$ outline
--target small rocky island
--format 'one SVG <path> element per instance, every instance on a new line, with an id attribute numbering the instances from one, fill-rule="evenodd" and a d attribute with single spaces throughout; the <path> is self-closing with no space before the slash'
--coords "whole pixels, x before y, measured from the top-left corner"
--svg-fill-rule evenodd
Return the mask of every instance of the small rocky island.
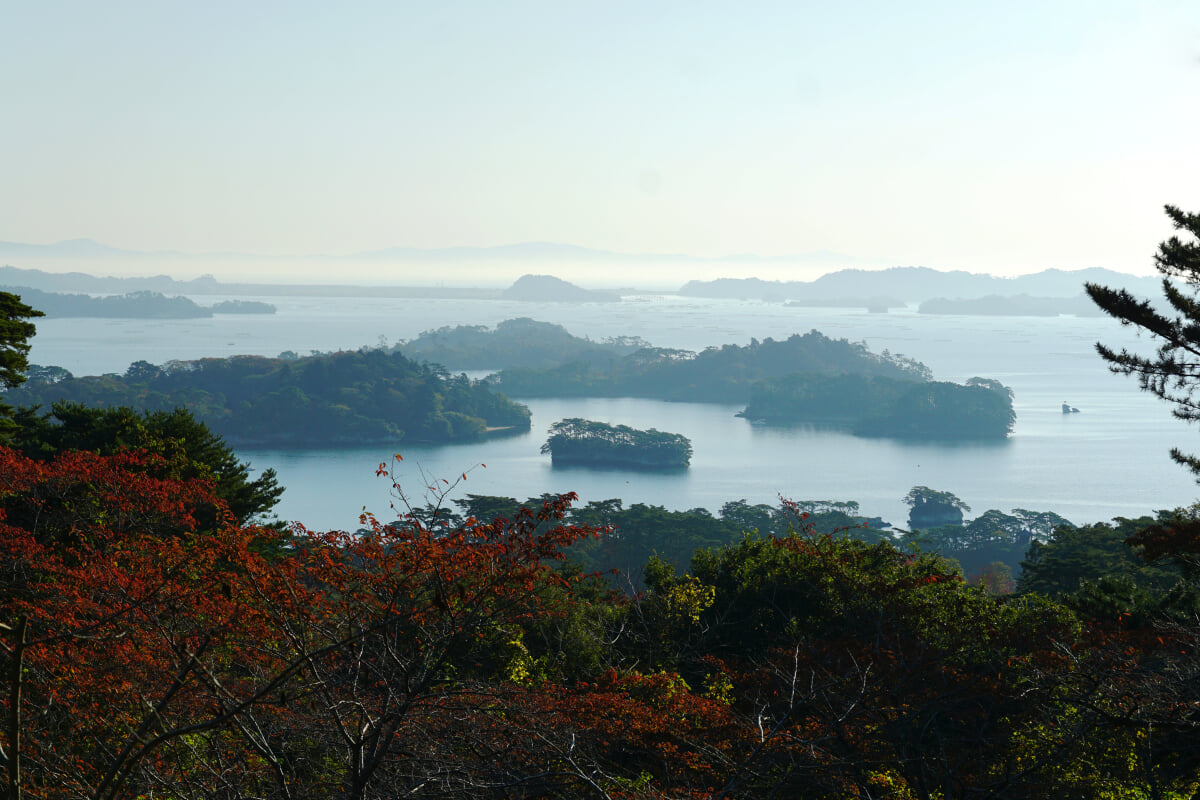
<path id="1" fill-rule="evenodd" d="M 549 430 L 550 435 L 540 452 L 551 454 L 552 464 L 628 468 L 647 470 L 664 470 L 683 469 L 689 467 L 692 450 L 690 439 L 680 434 L 662 432 L 655 429 L 639 430 L 623 425 L 614 425 L 577 418 L 570 418 L 554 423 Z"/>

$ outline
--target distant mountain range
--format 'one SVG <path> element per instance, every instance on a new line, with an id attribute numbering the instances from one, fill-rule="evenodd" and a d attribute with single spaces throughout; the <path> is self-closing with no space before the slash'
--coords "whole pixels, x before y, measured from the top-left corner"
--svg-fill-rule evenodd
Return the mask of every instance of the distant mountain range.
<path id="1" fill-rule="evenodd" d="M 971 299 L 992 296 L 1030 295 L 1034 297 L 1063 298 L 1080 296 L 1085 281 L 1124 288 L 1142 296 L 1158 296 L 1161 280 L 1100 269 L 1073 271 L 1051 270 L 1009 279 L 960 271 L 942 272 L 926 268 L 902 267 L 876 271 L 852 269 L 830 273 L 811 281 L 767 281 L 755 278 L 687 282 L 677 293 L 687 296 L 736 299 L 761 299 L 818 305 L 884 296 L 915 303 L 935 298 Z M 558 300 L 612 300 L 616 296 L 605 292 L 591 292 L 550 276 L 523 276 L 507 291 L 420 287 L 376 287 L 333 285 L 299 285 L 221 282 L 208 275 L 182 282 L 165 275 L 145 277 L 102 277 L 79 272 L 60 273 L 6 266 L 0 267 L 0 285 L 29 287 L 45 291 L 104 293 L 150 291 L 198 294 L 266 295 L 277 294 L 381 296 L 434 296 Z"/>
<path id="2" fill-rule="evenodd" d="M 836 299 L 888 296 L 915 303 L 935 298 L 971 299 L 992 296 L 1028 295 L 1033 297 L 1056 298 L 1076 297 L 1084 292 L 1083 283 L 1090 282 L 1126 289 L 1141 296 L 1158 296 L 1161 292 L 1161 278 L 1141 277 L 1099 268 L 1070 271 L 1051 269 L 1032 274 L 1014 277 L 1002 277 L 958 271 L 944 272 L 922 267 L 896 267 L 882 270 L 847 269 L 829 273 L 811 281 L 766 281 L 755 278 L 687 282 L 678 292 L 683 295 L 699 297 L 806 301 L 817 304 Z"/>
<path id="3" fill-rule="evenodd" d="M 121 294 L 144 293 L 187 295 L 302 296 L 379 297 L 431 297 L 465 299 L 499 299 L 538 302 L 620 302 L 620 295 L 614 292 L 589 290 L 549 275 L 524 275 L 506 290 L 473 288 L 334 285 L 298 285 L 219 282 L 210 275 L 182 282 L 165 275 L 146 277 L 100 277 L 78 272 L 58 273 L 4 266 L 0 270 L 0 289 L 22 295 L 28 294 L 44 304 L 50 302 L 61 303 L 68 293 L 77 300 L 88 294 Z M 53 299 L 45 293 L 56 293 Z"/>
<path id="4" fill-rule="evenodd" d="M 938 299 L 957 300 L 1025 295 L 1035 301 L 1040 298 L 1079 298 L 1086 282 L 1127 289 L 1137 295 L 1150 298 L 1161 296 L 1161 278 L 1136 276 L 1098 268 L 1070 271 L 1053 269 L 1014 278 L 958 271 L 940 271 L 923 267 L 896 267 L 882 270 L 840 269 L 810 281 L 773 281 L 756 278 L 728 278 L 688 281 L 677 294 L 695 297 L 757 299 L 801 305 L 860 305 L 874 309 Z M 615 293 L 586 290 L 548 275 L 526 276 L 508 290 L 475 288 L 292 284 L 225 282 L 208 275 L 184 281 L 162 274 L 149 277 L 103 277 L 81 272 L 65 273 L 1 266 L 0 285 L 29 287 L 45 291 L 101 294 L 146 291 L 191 295 L 214 294 L 253 296 L 273 295 L 492 298 L 591 302 L 617 299 Z M 691 256 L 637 256 L 548 243 L 532 243 L 493 248 L 454 248 L 439 250 L 396 248 L 351 256 L 358 259 L 497 259 L 535 263 L 547 273 L 559 264 L 616 259 L 652 259 L 680 261 L 702 261 Z M 84 238 L 47 246 L 0 242 L 0 257 L 55 257 L 86 263 L 93 258 L 98 267 L 123 258 L 176 258 L 179 254 L 126 252 Z M 835 259 L 837 254 L 825 253 L 796 258 Z M 756 257 L 738 256 L 720 260 L 751 261 Z M 765 264 L 782 258 L 759 258 Z"/>
<path id="5" fill-rule="evenodd" d="M 29 258 L 46 259 L 210 260 L 226 259 L 244 261 L 260 260 L 413 261 L 507 261 L 552 262 L 621 261 L 687 263 L 753 262 L 772 263 L 861 265 L 868 263 L 865 259 L 827 251 L 781 256 L 733 255 L 710 258 L 679 254 L 630 254 L 549 242 L 533 242 L 487 247 L 459 247 L 430 249 L 406 247 L 394 247 L 345 255 L 305 255 L 269 256 L 230 252 L 189 254 L 176 251 L 140 251 L 119 249 L 85 238 L 44 245 L 0 241 L 0 260 Z"/>

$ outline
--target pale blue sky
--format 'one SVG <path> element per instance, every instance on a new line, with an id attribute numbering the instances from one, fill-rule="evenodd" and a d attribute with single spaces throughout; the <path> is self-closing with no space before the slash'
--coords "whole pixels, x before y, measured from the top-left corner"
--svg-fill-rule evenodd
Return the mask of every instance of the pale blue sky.
<path id="1" fill-rule="evenodd" d="M 295 2 L 0 2 L 0 240 L 41 243 L 86 236 L 125 249 L 339 255 L 393 246 L 446 247 L 553 241 L 624 252 L 775 255 L 830 250 L 877 262 L 1010 273 L 1091 266 L 1146 272 L 1156 242 L 1170 232 L 1160 209 L 1165 202 L 1200 211 L 1200 2 L 1134 2 L 794 2 L 760 3 L 533 2 L 316 4 Z"/>

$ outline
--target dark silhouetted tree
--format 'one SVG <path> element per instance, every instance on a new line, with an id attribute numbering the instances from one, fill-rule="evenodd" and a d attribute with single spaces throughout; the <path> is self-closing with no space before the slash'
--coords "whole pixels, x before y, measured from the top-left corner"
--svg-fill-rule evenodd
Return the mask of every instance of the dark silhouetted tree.
<path id="1" fill-rule="evenodd" d="M 1159 347 L 1152 357 L 1124 350 L 1117 351 L 1097 342 L 1097 350 L 1114 373 L 1137 376 L 1141 388 L 1173 404 L 1173 415 L 1188 422 L 1200 420 L 1200 302 L 1197 296 L 1200 285 L 1200 215 L 1188 213 L 1168 204 L 1164 209 L 1177 230 L 1185 231 L 1191 237 L 1187 242 L 1175 235 L 1160 244 L 1155 259 L 1155 266 L 1163 276 L 1162 287 L 1169 308 L 1157 308 L 1150 301 L 1137 298 L 1127 291 L 1088 283 L 1085 287 L 1093 302 L 1124 325 L 1131 325 L 1152 335 Z M 1173 447 L 1171 457 L 1187 467 L 1200 478 L 1200 460 Z"/>
<path id="2" fill-rule="evenodd" d="M 9 292 L 0 292 L 0 388 L 7 389 L 17 386 L 25 381 L 28 367 L 28 354 L 31 346 L 29 340 L 36 334 L 36 326 L 28 319 L 44 316 L 43 312 L 36 310 L 22 302 L 20 296 Z M 0 400 L 0 440 L 8 440 L 16 427 L 11 419 L 12 407 Z"/>

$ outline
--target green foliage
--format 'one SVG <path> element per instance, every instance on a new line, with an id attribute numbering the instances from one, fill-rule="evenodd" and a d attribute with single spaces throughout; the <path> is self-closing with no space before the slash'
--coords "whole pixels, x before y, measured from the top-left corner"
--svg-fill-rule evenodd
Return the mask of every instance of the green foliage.
<path id="1" fill-rule="evenodd" d="M 570 509 L 569 522 L 606 531 L 598 537 L 585 539 L 573 545 L 568 555 L 586 573 L 609 573 L 617 588 L 628 589 L 651 583 L 646 564 L 660 564 L 672 570 L 686 569 L 696 551 L 720 547 L 739 541 L 745 532 L 782 536 L 801 523 L 821 533 L 873 542 L 888 538 L 883 529 L 887 524 L 877 518 L 870 519 L 856 515 L 858 503 L 835 501 L 790 501 L 774 507 L 764 504 L 749 505 L 745 500 L 726 502 L 716 515 L 701 507 L 677 512 L 658 506 L 636 503 L 626 507 L 620 499 L 613 498 Z M 545 503 L 545 496 L 521 501 L 514 498 L 470 494 L 453 501 L 460 514 L 440 517 L 453 525 L 472 517 L 479 520 L 516 519 L 522 508 L 535 509 Z"/>
<path id="2" fill-rule="evenodd" d="M 690 575 L 679 576 L 660 566 L 647 570 L 649 591 L 634 607 L 648 634 L 621 643 L 640 669 L 676 670 L 690 685 L 708 687 L 755 726 L 756 764 L 742 780 L 744 796 L 865 797 L 884 790 L 896 797 L 1040 796 L 1020 786 L 1050 760 L 1030 761 L 1015 770 L 1010 749 L 1022 723 L 1041 712 L 1030 677 L 1037 676 L 1041 657 L 1055 642 L 1075 641 L 1080 629 L 1069 609 L 1037 597 L 1006 603 L 963 583 L 951 565 L 936 556 L 907 554 L 888 543 L 874 544 L 801 532 L 780 539 L 747 536 L 735 544 L 696 555 Z M 787 742 L 798 744 L 811 759 L 788 749 Z"/>
<path id="3" fill-rule="evenodd" d="M 1019 591 L 1057 597 L 1072 595 L 1090 584 L 1095 585 L 1103 581 L 1115 589 L 1119 586 L 1131 587 L 1129 591 L 1118 589 L 1129 595 L 1136 587 L 1155 592 L 1165 591 L 1176 584 L 1180 575 L 1178 567 L 1168 564 L 1147 563 L 1125 542 L 1141 530 L 1157 522 L 1156 518 L 1142 517 L 1137 519 L 1117 518 L 1113 524 L 1103 523 L 1080 527 L 1058 527 L 1047 542 L 1034 541 L 1029 548 L 1018 584 Z"/>
<path id="4" fill-rule="evenodd" d="M 591 503 L 575 512 L 571 518 L 581 524 L 606 524 L 612 526 L 612 532 L 593 540 L 585 540 L 576 545 L 571 555 L 589 570 L 617 569 L 621 574 L 618 583 L 624 588 L 639 585 L 639 573 L 644 565 L 654 557 L 671 566 L 685 567 L 697 550 L 720 546 L 734 539 L 740 534 L 735 526 L 715 517 L 705 509 L 698 508 L 685 511 L 670 511 L 658 506 L 636 503 L 624 509 L 617 500 L 617 508 L 598 509 Z"/>
<path id="5" fill-rule="evenodd" d="M 327 447 L 359 443 L 392 443 L 401 440 L 438 442 L 478 440 L 491 429 L 528 430 L 529 410 L 492 391 L 487 385 L 412 362 L 401 355 L 365 349 L 292 359 L 245 356 L 170 362 L 160 368 L 143 361 L 133 363 L 125 376 L 63 377 L 10 392 L 7 398 L 26 405 L 44 405 L 61 400 L 92 406 L 125 406 L 142 411 L 168 411 L 178 407 L 186 408 L 223 438 L 238 445 Z"/>
<path id="6" fill-rule="evenodd" d="M 1014 509 L 1012 514 L 1006 514 L 994 508 L 966 523 L 921 528 L 918 536 L 907 537 L 926 551 L 936 553 L 957 562 L 968 579 L 976 584 L 991 575 L 1005 585 L 1009 582 L 998 577 L 1005 571 L 1010 575 L 1018 570 L 1032 543 L 1049 539 L 1058 527 L 1074 527 L 1069 521 L 1052 512 L 1033 512 L 1022 509 Z"/>
<path id="7" fill-rule="evenodd" d="M 28 365 L 27 357 L 31 346 L 28 340 L 36 334 L 36 326 L 29 319 L 44 316 L 43 312 L 36 310 L 22 302 L 20 296 L 7 292 L 0 292 L 0 384 L 5 388 L 10 388 L 20 385 L 25 379 L 25 371 Z"/>
<path id="8" fill-rule="evenodd" d="M 958 572 L 932 553 L 915 556 L 903 552 L 886 542 L 870 544 L 853 539 L 794 532 L 781 539 L 747 534 L 738 543 L 719 549 L 697 552 L 692 561 L 692 576 L 717 589 L 715 607 L 720 609 L 720 620 L 714 619 L 714 633 L 725 648 L 748 654 L 799 635 L 828 639 L 842 635 L 845 626 L 870 625 L 870 621 L 856 616 L 855 609 L 877 602 L 900 600 L 900 590 L 941 583 L 948 587 L 959 585 Z"/>
<path id="9" fill-rule="evenodd" d="M 550 436 L 540 450 L 544 454 L 549 453 L 554 463 L 568 465 L 612 466 L 654 470 L 684 468 L 689 465 L 692 452 L 690 440 L 681 434 L 662 432 L 655 429 L 639 430 L 623 425 L 613 425 L 577 418 L 570 418 L 554 423 L 549 430 Z"/>

